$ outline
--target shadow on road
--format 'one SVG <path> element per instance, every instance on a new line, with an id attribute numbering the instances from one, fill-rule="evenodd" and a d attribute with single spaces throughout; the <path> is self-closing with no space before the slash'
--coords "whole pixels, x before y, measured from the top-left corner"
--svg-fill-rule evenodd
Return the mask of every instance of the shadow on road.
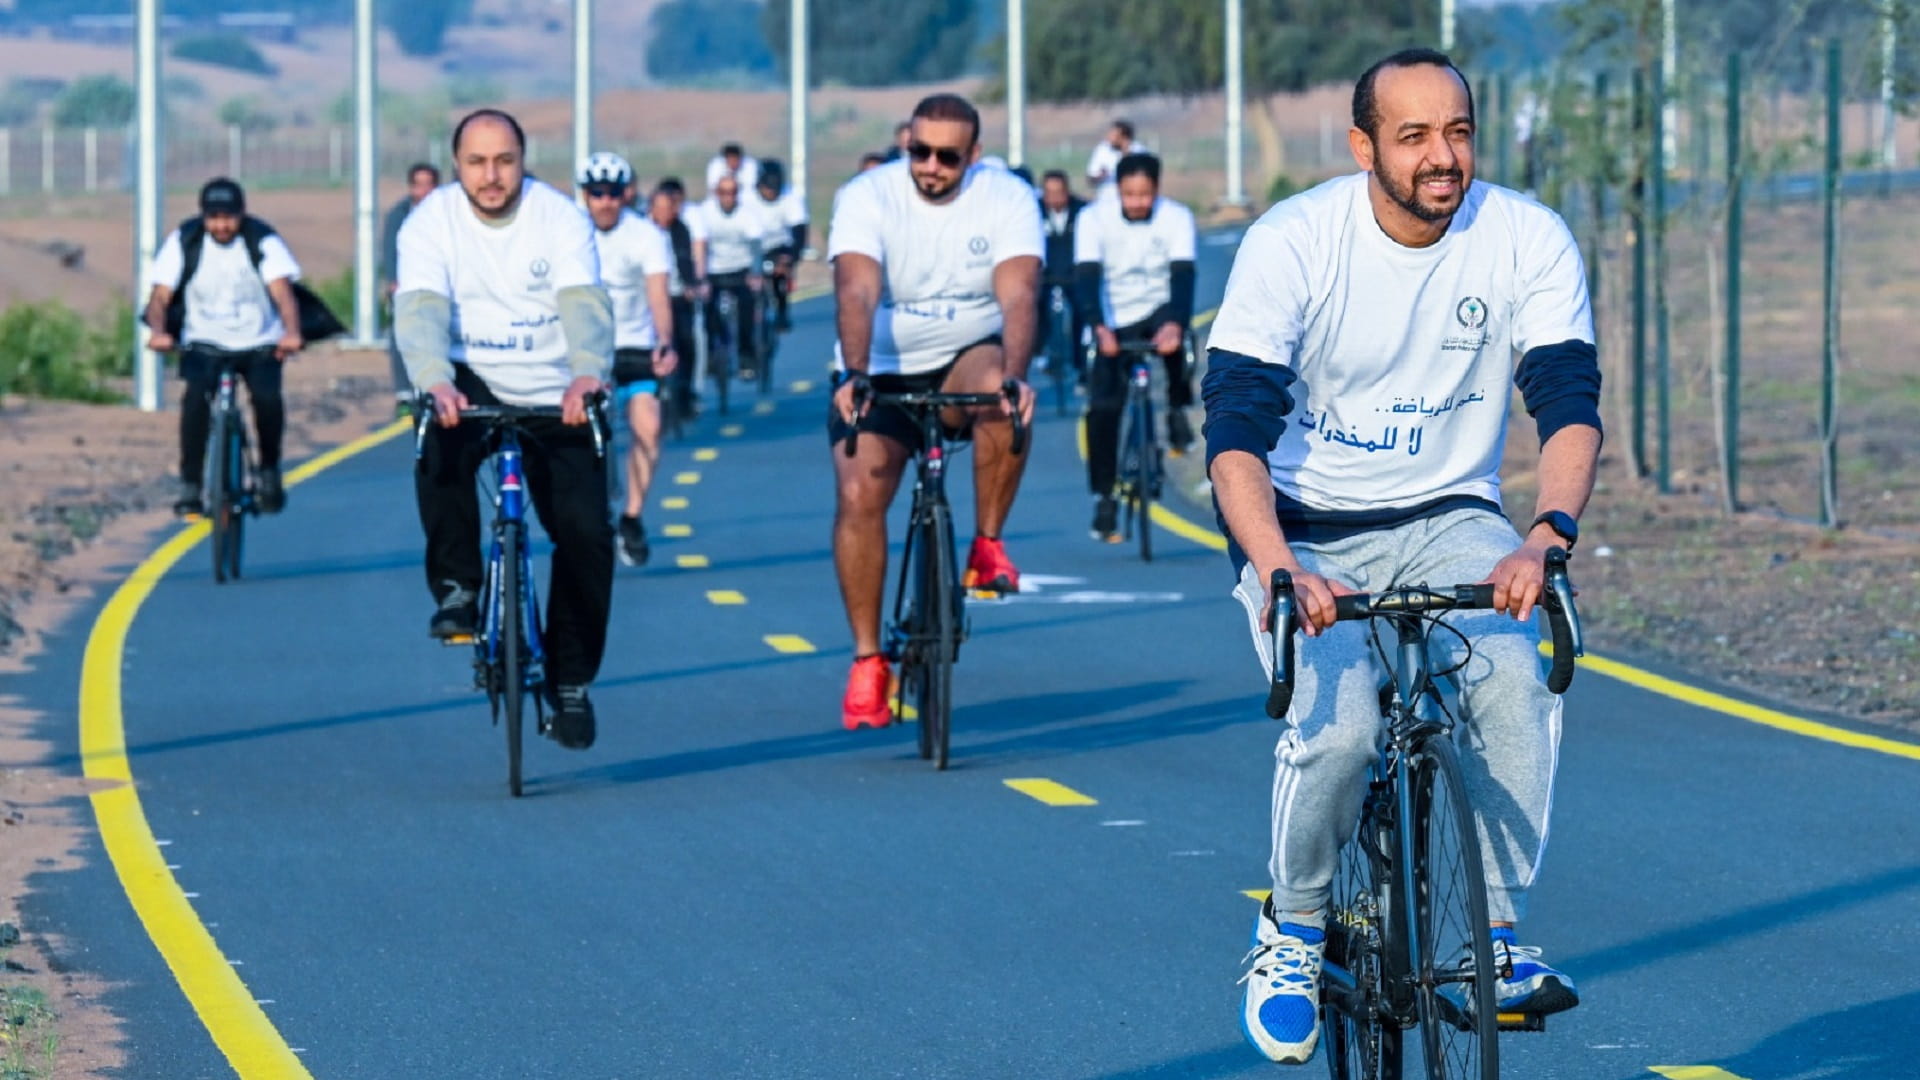
<path id="1" fill-rule="evenodd" d="M 1920 991 L 1889 999 L 1854 1005 L 1801 1021 L 1778 1032 L 1735 1059 L 1717 1061 L 1712 1064 L 1745 1080 L 1891 1080 L 1914 1075 L 1914 1054 L 1909 1035 L 1920 1026 Z M 1643 1071 L 1621 1080 L 1642 1080 L 1650 1074 Z"/>
<path id="2" fill-rule="evenodd" d="M 1194 1080 L 1247 1075 L 1251 1069 L 1264 1063 L 1244 1041 L 1228 1045 L 1190 1054 L 1173 1060 L 1126 1070 L 1099 1074 L 1087 1080 L 1150 1080 L 1167 1077 L 1182 1077 Z"/>

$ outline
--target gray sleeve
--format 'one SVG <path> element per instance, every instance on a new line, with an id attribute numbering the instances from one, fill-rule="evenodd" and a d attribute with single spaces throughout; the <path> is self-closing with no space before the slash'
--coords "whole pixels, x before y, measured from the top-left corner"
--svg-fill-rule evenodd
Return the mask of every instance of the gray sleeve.
<path id="1" fill-rule="evenodd" d="M 611 298 L 603 286 L 594 285 L 561 288 L 555 293 L 561 325 L 568 348 L 568 363 L 575 377 L 590 376 L 605 380 L 610 375 L 615 339 L 615 330 Z"/>
<path id="2" fill-rule="evenodd" d="M 451 302 L 444 296 L 426 290 L 412 290 L 400 293 L 395 299 L 394 335 L 412 386 L 422 389 L 453 381 L 454 371 L 450 356 Z"/>

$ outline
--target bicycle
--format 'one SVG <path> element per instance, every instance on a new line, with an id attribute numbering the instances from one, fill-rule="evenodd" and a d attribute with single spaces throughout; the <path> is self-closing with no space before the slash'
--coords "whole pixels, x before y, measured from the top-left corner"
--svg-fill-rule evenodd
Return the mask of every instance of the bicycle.
<path id="1" fill-rule="evenodd" d="M 772 363 L 778 344 L 776 282 L 776 262 L 771 258 L 762 262 L 761 283 L 755 294 L 755 335 L 758 391 L 763 396 L 772 391 Z"/>
<path id="2" fill-rule="evenodd" d="M 1320 1007 L 1333 1080 L 1400 1080 L 1404 1061 L 1402 1033 L 1420 1027 L 1422 1057 L 1430 1080 L 1498 1080 L 1497 1030 L 1544 1031 L 1543 1015 L 1497 1011 L 1490 920 L 1475 814 L 1467 798 L 1454 736 L 1456 723 L 1438 684 L 1466 666 L 1473 653 L 1471 641 L 1440 619 L 1443 612 L 1493 608 L 1493 585 L 1472 583 L 1435 590 L 1419 585 L 1335 598 L 1338 620 L 1382 620 L 1395 629 L 1395 655 L 1390 661 L 1375 622 L 1372 644 L 1392 676 L 1381 688 L 1382 719 L 1388 736 L 1373 767 L 1358 826 L 1342 846 L 1327 923 Z M 1546 588 L 1539 604 L 1547 612 L 1553 648 L 1547 687 L 1558 695 L 1567 689 L 1584 646 L 1564 549 L 1554 547 L 1546 555 Z M 1293 641 L 1298 624 L 1291 574 L 1282 569 L 1271 574 L 1268 622 L 1274 659 L 1266 713 L 1276 719 L 1286 716 L 1293 693 Z M 1459 637 L 1466 653 L 1450 669 L 1430 671 L 1427 646 L 1436 627 Z"/>
<path id="3" fill-rule="evenodd" d="M 530 695 L 535 703 L 535 734 L 548 735 L 549 724 L 544 707 L 544 660 L 540 612 L 526 522 L 528 499 L 520 439 L 524 420 L 561 417 L 561 406 L 470 406 L 459 411 L 460 421 L 487 424 L 487 439 L 494 444 L 494 518 L 479 603 L 481 620 L 475 635 L 446 639 L 449 645 L 471 644 L 474 648 L 475 688 L 487 694 L 494 725 L 504 717 L 508 757 L 508 788 L 513 798 L 522 796 L 522 751 L 525 702 Z M 424 394 L 416 403 L 415 460 L 423 459 L 427 435 L 436 418 L 433 398 Z M 590 426 L 596 454 L 604 461 L 607 445 L 604 392 L 592 399 Z"/>
<path id="4" fill-rule="evenodd" d="M 204 483 L 215 583 L 222 583 L 240 578 L 246 517 L 260 513 L 255 494 L 257 469 L 238 399 L 239 372 L 236 364 L 252 355 L 197 343 L 194 348 L 215 358 L 219 361 L 218 382 L 213 401 Z"/>
<path id="5" fill-rule="evenodd" d="M 737 364 L 740 344 L 734 340 L 737 330 L 737 299 L 730 290 L 717 290 L 713 302 L 715 323 L 708 328 L 707 370 L 714 383 L 719 415 L 729 414 L 729 382 Z M 718 338 L 719 349 L 714 348 L 714 337 Z M 717 325 L 718 333 L 712 333 Z"/>
<path id="6" fill-rule="evenodd" d="M 1127 401 L 1122 415 L 1116 495 L 1123 508 L 1122 537 L 1138 539 L 1142 560 L 1151 562 L 1153 556 L 1150 520 L 1152 503 L 1161 498 L 1165 466 L 1153 419 L 1152 364 L 1162 356 L 1147 342 L 1121 342 L 1118 357 L 1129 358 Z M 1183 347 L 1191 352 L 1191 339 L 1185 339 Z"/>
<path id="7" fill-rule="evenodd" d="M 918 715 L 918 747 L 921 760 L 934 760 L 936 769 L 946 770 L 949 760 L 952 667 L 968 634 L 957 562 L 951 508 L 944 488 L 948 446 L 954 441 L 940 417 L 944 409 L 992 407 L 1007 403 L 1012 409 L 1011 453 L 1024 453 L 1027 433 L 1018 412 L 1019 382 L 1009 379 L 998 393 L 870 392 L 855 403 L 862 414 L 871 407 L 895 407 L 911 413 L 922 430 L 921 448 L 915 455 L 916 479 L 892 616 L 882 651 L 901 668 L 893 711 L 900 716 L 910 696 Z M 854 457 L 859 433 L 857 424 L 844 443 L 846 456 Z"/>
<path id="8" fill-rule="evenodd" d="M 1048 373 L 1053 384 L 1057 415 L 1066 417 L 1072 393 L 1072 384 L 1077 374 L 1075 363 L 1078 353 L 1073 337 L 1074 316 L 1068 287 L 1060 284 L 1048 285 L 1048 317 L 1044 352 Z"/>

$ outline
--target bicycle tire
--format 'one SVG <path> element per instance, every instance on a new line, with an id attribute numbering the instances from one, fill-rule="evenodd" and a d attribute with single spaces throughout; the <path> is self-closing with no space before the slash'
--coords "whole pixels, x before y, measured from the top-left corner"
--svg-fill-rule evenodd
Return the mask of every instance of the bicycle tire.
<path id="1" fill-rule="evenodd" d="M 522 777 L 523 725 L 526 686 L 523 685 L 522 648 L 525 615 L 521 576 L 521 543 L 520 526 L 509 524 L 501 530 L 499 591 L 501 692 L 503 699 L 508 759 L 508 786 L 511 797 L 520 797 L 523 789 Z"/>
<path id="2" fill-rule="evenodd" d="M 1339 852 L 1327 922 L 1327 963 L 1339 965 L 1351 974 L 1370 1002 L 1381 1002 L 1387 967 L 1386 960 L 1393 895 L 1392 883 L 1383 862 L 1372 855 L 1363 839 L 1376 825 L 1373 815 L 1367 812 Z M 1384 1021 L 1378 1009 L 1370 1017 L 1355 1017 L 1340 1009 L 1323 995 L 1321 1010 L 1327 1059 L 1332 1080 L 1401 1080 L 1404 1034 L 1398 1025 Z"/>
<path id="3" fill-rule="evenodd" d="M 911 702 L 915 712 L 917 750 L 922 760 L 932 760 L 934 746 L 932 736 L 934 728 L 927 718 L 924 681 L 928 651 L 925 644 L 927 633 L 925 552 L 929 547 L 916 524 L 907 531 L 903 556 L 903 576 L 900 582 L 901 590 L 911 581 L 912 591 L 906 595 L 904 616 L 897 618 L 895 627 L 900 645 L 900 665 L 898 699 L 901 703 Z M 917 523 L 924 515 L 917 491 L 909 520 Z"/>
<path id="4" fill-rule="evenodd" d="M 730 404 L 730 379 L 733 361 L 734 346 L 730 343 L 719 350 L 716 363 L 710 363 L 710 376 L 714 382 L 719 414 L 723 416 L 728 415 Z"/>
<path id="5" fill-rule="evenodd" d="M 945 770 L 949 765 L 950 747 L 952 671 L 958 648 L 958 607 L 962 603 L 955 569 L 948 507 L 936 504 L 928 509 L 923 540 L 926 550 L 923 596 L 932 612 L 928 624 L 933 636 L 923 655 L 921 722 L 926 727 L 936 770 Z"/>
<path id="6" fill-rule="evenodd" d="M 227 416 L 223 413 L 216 413 L 208 445 L 205 475 L 206 507 L 210 531 L 209 543 L 214 581 L 223 584 L 227 579 L 227 547 L 231 518 L 226 488 L 228 471 L 227 467 L 228 441 L 226 434 Z"/>
<path id="7" fill-rule="evenodd" d="M 227 502 L 231 509 L 226 547 L 227 573 L 228 580 L 238 580 L 241 576 L 246 521 L 251 505 L 251 495 L 248 482 L 250 473 L 244 424 L 238 413 L 229 415 L 227 426 Z"/>
<path id="8" fill-rule="evenodd" d="M 1132 482 L 1134 502 L 1133 518 L 1142 559 L 1147 562 L 1152 562 L 1151 511 L 1156 477 L 1154 476 L 1155 452 L 1151 421 L 1151 398 L 1144 394 L 1136 394 L 1133 404 L 1134 419 L 1132 436 L 1134 443 L 1133 453 L 1135 472 Z"/>
<path id="9" fill-rule="evenodd" d="M 770 282 L 761 297 L 758 325 L 757 383 L 759 393 L 763 396 L 771 392 L 773 383 L 771 372 L 773 360 L 777 350 L 778 334 L 775 324 L 776 302 Z"/>
<path id="10" fill-rule="evenodd" d="M 1412 763 L 1412 844 L 1414 855 L 1411 880 L 1412 914 L 1418 925 L 1421 955 L 1412 957 L 1424 1059 L 1429 1080 L 1499 1080 L 1497 1016 L 1487 897 L 1477 827 L 1454 746 L 1447 736 L 1426 738 Z"/>
<path id="11" fill-rule="evenodd" d="M 1057 416 L 1067 416 L 1070 397 L 1069 381 L 1073 368 L 1070 326 L 1070 320 L 1058 311 L 1050 311 L 1050 332 L 1046 351 L 1049 371 L 1055 390 Z"/>

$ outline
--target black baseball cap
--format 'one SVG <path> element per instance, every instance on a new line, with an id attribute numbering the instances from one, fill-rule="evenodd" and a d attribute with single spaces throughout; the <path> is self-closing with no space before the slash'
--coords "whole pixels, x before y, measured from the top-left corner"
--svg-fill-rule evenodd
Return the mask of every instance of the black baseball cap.
<path id="1" fill-rule="evenodd" d="M 203 214 L 214 213 L 243 215 L 245 211 L 245 196 L 240 184 L 230 178 L 220 177 L 208 181 L 201 190 L 199 198 L 200 209 Z"/>

